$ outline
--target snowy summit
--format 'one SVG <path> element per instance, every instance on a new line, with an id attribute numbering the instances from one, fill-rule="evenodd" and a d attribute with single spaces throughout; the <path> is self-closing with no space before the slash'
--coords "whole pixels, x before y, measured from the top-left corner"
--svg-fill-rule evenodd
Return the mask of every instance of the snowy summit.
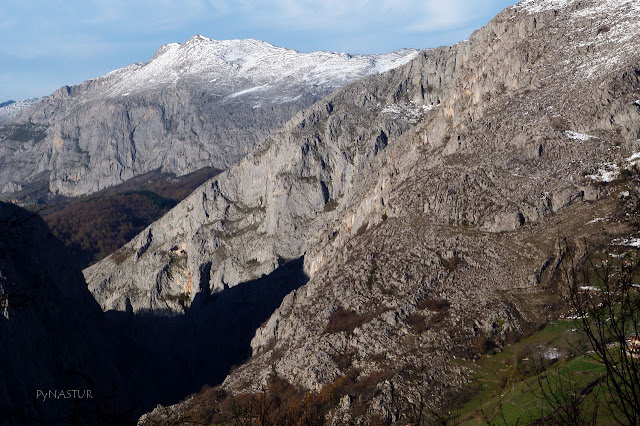
<path id="1" fill-rule="evenodd" d="M 255 95 L 272 89 L 281 95 L 283 88 L 297 85 L 318 86 L 324 89 L 338 87 L 367 75 L 380 73 L 405 64 L 417 55 L 418 50 L 404 49 L 385 54 L 363 55 L 319 51 L 310 53 L 301 53 L 294 50 L 274 46 L 266 42 L 254 39 L 214 40 L 197 34 L 185 43 L 173 43 L 162 46 L 148 63 L 135 64 L 112 72 L 94 81 L 103 87 L 104 94 L 111 97 L 126 96 L 152 88 L 177 85 L 182 81 L 194 79 L 201 80 L 216 91 L 226 94 L 230 100 L 251 93 Z M 280 96 L 282 101 L 287 101 L 286 96 Z"/>

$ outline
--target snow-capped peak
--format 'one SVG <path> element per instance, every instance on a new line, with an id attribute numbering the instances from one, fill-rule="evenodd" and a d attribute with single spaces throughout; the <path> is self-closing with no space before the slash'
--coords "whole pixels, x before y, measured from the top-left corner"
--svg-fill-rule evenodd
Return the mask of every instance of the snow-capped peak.
<path id="1" fill-rule="evenodd" d="M 38 102 L 41 98 L 28 98 L 30 99 L 21 100 L 16 102 L 14 101 L 4 102 L 0 108 L 0 124 L 4 123 L 20 111 Z"/>
<path id="2" fill-rule="evenodd" d="M 372 55 L 350 55 L 345 53 L 327 52 L 322 51 L 306 53 L 275 46 L 267 42 L 253 39 L 216 40 L 197 34 L 184 43 L 173 43 L 162 46 L 147 63 L 133 65 L 117 70 L 97 79 L 101 84 L 103 94 L 110 97 L 120 97 L 141 91 L 174 85 L 183 78 L 196 79 L 212 84 L 227 94 L 251 93 L 257 90 L 246 90 L 257 87 L 276 87 L 284 85 L 301 84 L 326 88 L 336 88 L 367 75 L 384 72 L 407 63 L 420 52 L 414 49 L 404 49 L 386 54 Z"/>

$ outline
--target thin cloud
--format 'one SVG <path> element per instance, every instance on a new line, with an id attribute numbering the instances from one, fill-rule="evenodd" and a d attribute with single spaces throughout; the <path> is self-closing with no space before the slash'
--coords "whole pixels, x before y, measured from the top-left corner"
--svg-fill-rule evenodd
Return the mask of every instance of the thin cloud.
<path id="1" fill-rule="evenodd" d="M 14 25 L 12 21 L 8 18 L 7 14 L 1 9 L 0 10 L 0 29 L 8 29 Z"/>
<path id="2" fill-rule="evenodd" d="M 116 43 L 109 42 L 102 40 L 98 40 L 87 37 L 83 39 L 57 39 L 42 40 L 37 44 L 12 44 L 0 46 L 0 54 L 17 58 L 26 59 L 47 58 L 45 57 L 57 58 L 61 57 L 74 58 L 82 58 L 93 57 L 107 52 L 116 50 L 118 47 Z"/>
<path id="3" fill-rule="evenodd" d="M 162 44 L 184 41 L 198 33 L 214 38 L 259 38 L 281 46 L 303 51 L 320 50 L 346 51 L 353 53 L 380 53 L 405 47 L 423 48 L 455 43 L 468 36 L 471 31 L 487 21 L 502 8 L 514 4 L 516 0 L 329 0 L 52 0 L 0 1 L 0 63 L 3 72 L 9 72 L 11 77 L 5 75 L 0 86 L 0 100 L 6 96 L 19 97 L 19 92 L 32 96 L 35 87 L 44 93 L 56 89 L 53 85 L 62 82 L 80 81 L 135 62 L 146 61 Z M 45 80 L 53 86 L 43 92 L 42 85 Z"/>
<path id="4" fill-rule="evenodd" d="M 208 4 L 226 15 L 235 14 L 263 27 L 296 29 L 323 29 L 347 32 L 351 29 L 364 28 L 377 25 L 387 25 L 391 31 L 399 29 L 403 31 L 420 32 L 457 29 L 482 16 L 488 8 L 499 5 L 500 1 L 492 0 L 478 4 L 477 0 L 450 0 L 446 2 L 439 0 L 357 0 L 350 1 L 338 0 L 327 0 L 323 1 L 311 0 L 237 0 L 232 2 L 228 0 L 210 0 Z"/>
<path id="5" fill-rule="evenodd" d="M 89 3 L 93 11 L 92 15 L 82 18 L 81 23 L 89 25 L 112 25 L 131 31 L 138 31 L 143 33 L 164 31 L 182 26 L 189 22 L 207 15 L 210 11 L 206 0 L 146 0 L 135 2 L 124 0 L 93 0 Z"/>
<path id="6" fill-rule="evenodd" d="M 414 32 L 427 32 L 452 30 L 461 28 L 478 19 L 486 15 L 488 10 L 494 9 L 499 10 L 502 5 L 501 1 L 486 1 L 481 3 L 464 0 L 448 0 L 447 2 L 435 1 L 424 2 L 422 11 L 407 27 L 407 31 Z"/>

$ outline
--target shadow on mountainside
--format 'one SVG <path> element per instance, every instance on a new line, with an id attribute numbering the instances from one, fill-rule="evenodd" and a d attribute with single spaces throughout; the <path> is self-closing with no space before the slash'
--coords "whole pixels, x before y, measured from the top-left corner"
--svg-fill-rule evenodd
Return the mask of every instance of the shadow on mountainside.
<path id="1" fill-rule="evenodd" d="M 139 416 L 158 405 L 174 403 L 207 385 L 219 384 L 234 365 L 238 365 L 251 355 L 250 342 L 256 330 L 280 304 L 285 295 L 307 282 L 302 258 L 288 262 L 269 275 L 233 287 L 215 295 L 200 294 L 185 315 L 177 316 L 138 315 L 122 312 L 103 313 L 87 288 L 82 275 L 60 241 L 54 237 L 39 216 L 12 205 L 0 203 L 0 425 L 43 424 L 68 424 L 89 425 L 134 424 Z"/>
<path id="2" fill-rule="evenodd" d="M 270 274 L 254 280 L 240 284 L 213 295 L 198 294 L 191 307 L 185 315 L 173 316 L 137 314 L 109 310 L 106 315 L 114 333 L 123 337 L 131 358 L 138 362 L 137 373 L 142 382 L 139 390 L 144 411 L 148 411 L 158 404 L 171 404 L 201 389 L 203 385 L 216 385 L 221 383 L 232 368 L 242 363 L 251 356 L 250 342 L 259 326 L 279 307 L 284 297 L 307 282 L 308 278 L 303 271 L 303 256 L 283 265 Z"/>

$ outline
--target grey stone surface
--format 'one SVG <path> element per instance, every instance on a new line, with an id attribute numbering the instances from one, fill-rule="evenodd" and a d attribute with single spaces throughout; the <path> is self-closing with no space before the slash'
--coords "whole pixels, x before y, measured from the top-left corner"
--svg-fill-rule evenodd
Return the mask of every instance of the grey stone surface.
<path id="1" fill-rule="evenodd" d="M 181 294 L 191 302 L 200 291 L 215 292 L 272 271 L 284 261 L 302 256 L 308 243 L 333 218 L 339 217 L 343 205 L 357 195 L 357 175 L 367 166 L 367 160 L 381 154 L 388 144 L 417 122 L 426 110 L 410 100 L 434 103 L 447 90 L 445 82 L 423 98 L 421 86 L 411 83 L 424 71 L 418 65 L 427 58 L 422 54 L 416 61 L 376 79 L 365 79 L 329 97 L 297 115 L 280 130 L 264 141 L 236 166 L 202 186 L 173 210 L 108 259 L 84 271 L 89 285 L 104 309 L 123 309 L 130 303 L 135 311 L 166 310 L 181 312 L 185 309 L 177 298 Z M 398 111 L 388 105 L 403 105 Z"/>
<path id="2" fill-rule="evenodd" d="M 309 283 L 288 295 L 252 340 L 253 358 L 229 376 L 223 386 L 233 392 L 258 390 L 273 371 L 304 388 L 316 389 L 347 373 L 353 365 L 362 377 L 387 369 L 393 377 L 379 384 L 380 393 L 370 403 L 371 411 L 393 418 L 398 401 L 407 409 L 421 392 L 435 410 L 444 400 L 446 390 L 465 384 L 469 373 L 452 362 L 453 356 L 472 357 L 474 338 L 488 337 L 501 346 L 507 334 L 544 320 L 544 277 L 552 273 L 563 253 L 558 244 L 561 235 L 584 236 L 593 220 L 615 211 L 616 193 L 623 184 L 614 171 L 635 167 L 632 155 L 640 149 L 640 109 L 634 104 L 640 91 L 639 5 L 632 0 L 599 1 L 529 0 L 507 9 L 463 43 L 425 52 L 403 67 L 350 84 L 297 115 L 237 165 L 199 189 L 116 254 L 85 270 L 86 280 L 103 309 L 166 310 L 179 314 L 189 310 L 189 302 L 172 303 L 177 294 L 192 300 L 198 292 L 217 292 L 275 269 L 280 263 L 303 254 Z M 350 310 L 357 320 L 353 329 L 332 331 L 329 326 L 337 309 Z M 422 301 L 445 299 L 450 305 L 444 314 Z M 333 416 L 336 425 L 349 415 L 347 408 Z M 413 324 L 421 317 L 428 326 L 420 332 Z M 174 415 L 161 409 L 160 417 Z"/>
<path id="3" fill-rule="evenodd" d="M 365 78 L 342 89 L 300 113 L 234 167 L 202 187 L 115 254 L 85 271 L 88 283 L 104 309 L 123 309 L 128 303 L 136 310 L 167 309 L 182 313 L 184 306 L 170 299 L 182 295 L 191 301 L 199 291 L 218 291 L 274 270 L 279 264 L 306 252 L 305 265 L 311 275 L 328 260 L 325 250 L 343 246 L 357 231 L 380 222 L 383 215 L 395 217 L 417 210 L 435 223 L 473 227 L 490 231 L 504 231 L 541 219 L 582 199 L 589 175 L 606 163 L 623 161 L 637 144 L 639 110 L 633 105 L 637 65 L 634 57 L 622 56 L 614 69 L 605 64 L 573 78 L 574 71 L 594 60 L 591 54 L 576 56 L 569 47 L 585 42 L 602 43 L 603 55 L 625 50 L 634 41 L 626 36 L 614 43 L 575 29 L 591 25 L 590 19 L 576 19 L 598 9 L 593 5 L 584 5 L 575 12 L 568 6 L 561 15 L 547 10 L 532 16 L 525 8 L 507 9 L 464 43 L 423 53 L 410 63 L 382 75 Z M 633 32 L 633 4 L 623 4 L 616 25 Z M 606 90 L 593 86 L 593 79 L 604 76 Z M 566 45 L 568 36 L 572 40 L 566 49 L 552 52 L 548 45 Z M 201 281 L 203 265 L 211 265 L 206 282 Z M 597 136 L 575 139 L 569 130 Z"/>
<path id="4" fill-rule="evenodd" d="M 41 98 L 30 98 L 25 100 L 15 101 L 7 101 L 0 104 L 0 125 L 9 120 L 18 113 L 22 110 L 31 106 L 38 102 Z"/>
<path id="5" fill-rule="evenodd" d="M 120 183 L 140 174 L 158 169 L 180 175 L 208 166 L 224 169 L 235 163 L 272 131 L 280 127 L 297 112 L 348 82 L 405 63 L 418 53 L 414 50 L 404 50 L 383 55 L 352 55 L 322 52 L 303 54 L 255 40 L 215 41 L 196 35 L 186 43 L 163 46 L 148 63 L 132 65 L 72 87 L 64 86 L 32 107 L 19 112 L 0 128 L 0 189 L 6 198 L 37 180 L 44 180 L 52 193 L 74 196 L 90 193 Z"/>

